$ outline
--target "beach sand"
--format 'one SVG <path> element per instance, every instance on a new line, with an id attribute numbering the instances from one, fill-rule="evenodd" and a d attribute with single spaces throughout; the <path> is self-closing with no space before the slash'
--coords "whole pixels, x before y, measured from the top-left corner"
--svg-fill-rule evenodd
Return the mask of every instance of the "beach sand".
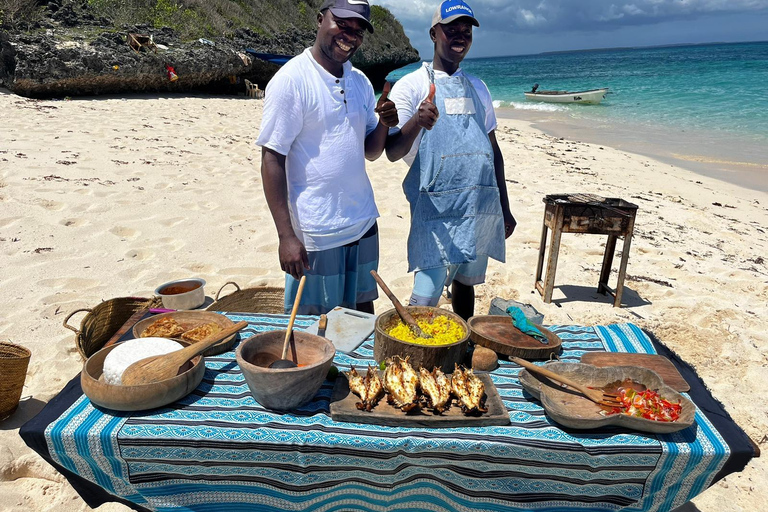
<path id="1" fill-rule="evenodd" d="M 262 101 L 239 98 L 156 96 L 38 102 L 1 92 L 0 175 L 0 338 L 29 347 L 32 357 L 19 411 L 0 425 L 0 510 L 89 510 L 63 477 L 25 446 L 18 434 L 19 427 L 43 408 L 82 367 L 72 333 L 61 325 L 68 313 L 116 296 L 149 296 L 163 281 L 192 276 L 205 278 L 209 297 L 230 280 L 243 287 L 284 282 L 278 265 L 276 233 L 260 186 L 260 150 L 253 145 L 260 122 Z M 650 331 L 691 364 L 741 427 L 764 448 L 768 439 L 768 406 L 763 398 L 767 383 L 768 315 L 768 194 L 732 185 L 651 159 L 602 146 L 555 138 L 532 128 L 527 121 L 503 119 L 496 134 L 505 158 L 508 190 L 518 229 L 507 243 L 507 263 L 491 262 L 487 283 L 478 287 L 476 313 L 486 313 L 494 296 L 530 303 L 546 315 L 545 324 L 602 324 L 632 322 Z M 560 251 L 554 301 L 545 305 L 533 287 L 545 194 L 576 192 L 623 198 L 639 206 L 622 309 L 612 307 L 612 298 L 595 293 L 606 237 L 565 234 Z M 403 302 L 409 297 L 411 281 L 404 256 L 410 215 L 400 185 L 407 166 L 381 158 L 368 167 L 380 211 L 381 275 Z M 744 471 L 727 477 L 683 508 L 688 512 L 758 511 L 765 505 L 768 462 L 765 457 L 753 460 Z M 378 313 L 390 307 L 386 296 L 375 303 Z M 129 510 L 121 505 L 107 504 L 100 511 Z M 69 322 L 79 327 L 81 313 Z"/>

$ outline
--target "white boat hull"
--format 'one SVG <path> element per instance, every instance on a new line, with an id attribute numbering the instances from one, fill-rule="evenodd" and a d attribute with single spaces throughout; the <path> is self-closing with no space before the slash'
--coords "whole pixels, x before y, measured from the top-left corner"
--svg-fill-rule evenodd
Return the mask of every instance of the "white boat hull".
<path id="1" fill-rule="evenodd" d="M 569 103 L 592 104 L 598 104 L 604 99 L 609 88 L 602 88 L 593 90 L 572 92 L 560 91 L 544 91 L 533 93 L 529 92 L 525 93 L 526 99 L 530 100 L 554 103 Z"/>

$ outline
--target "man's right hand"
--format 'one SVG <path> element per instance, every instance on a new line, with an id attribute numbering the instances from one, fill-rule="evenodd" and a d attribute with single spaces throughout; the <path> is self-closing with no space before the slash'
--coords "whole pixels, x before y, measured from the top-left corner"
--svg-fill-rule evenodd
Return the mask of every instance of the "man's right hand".
<path id="1" fill-rule="evenodd" d="M 306 269 L 310 269 L 306 248 L 296 236 L 285 238 L 281 239 L 279 245 L 279 257 L 282 270 L 290 275 L 295 279 L 300 279 Z"/>
<path id="2" fill-rule="evenodd" d="M 439 118 L 439 111 L 434 103 L 435 89 L 435 85 L 433 82 L 430 86 L 430 91 L 428 96 L 420 105 L 416 114 L 416 123 L 418 127 L 431 130 Z"/>

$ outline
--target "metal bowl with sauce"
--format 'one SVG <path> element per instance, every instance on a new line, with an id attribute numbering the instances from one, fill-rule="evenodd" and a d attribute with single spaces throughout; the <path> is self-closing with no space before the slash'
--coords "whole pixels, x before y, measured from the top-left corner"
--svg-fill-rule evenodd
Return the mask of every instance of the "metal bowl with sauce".
<path id="1" fill-rule="evenodd" d="M 197 278 L 188 278 L 169 282 L 160 286 L 155 290 L 155 294 L 161 297 L 164 308 L 176 310 L 188 310 L 197 308 L 203 305 L 205 301 L 205 294 L 204 290 L 205 280 Z"/>

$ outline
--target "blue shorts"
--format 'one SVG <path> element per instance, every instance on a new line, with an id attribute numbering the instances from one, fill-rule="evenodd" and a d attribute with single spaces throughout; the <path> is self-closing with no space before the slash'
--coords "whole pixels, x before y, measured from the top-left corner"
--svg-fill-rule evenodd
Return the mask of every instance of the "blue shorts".
<path id="1" fill-rule="evenodd" d="M 488 262 L 488 256 L 478 256 L 476 261 L 459 265 L 451 265 L 430 269 L 416 271 L 414 277 L 414 288 L 409 303 L 410 305 L 431 306 L 437 306 L 444 287 L 455 280 L 464 285 L 471 286 L 485 282 L 485 278 Z"/>
<path id="2" fill-rule="evenodd" d="M 337 248 L 320 251 L 309 251 L 308 256 L 310 269 L 304 271 L 307 277 L 297 314 L 310 315 L 318 315 L 329 311 L 338 306 L 354 309 L 357 304 L 375 300 L 378 296 L 377 284 L 369 272 L 378 269 L 379 242 L 377 224 L 375 224 L 358 240 Z M 290 314 L 298 288 L 299 281 L 293 278 L 290 274 L 286 274 L 285 287 L 285 311 Z"/>

